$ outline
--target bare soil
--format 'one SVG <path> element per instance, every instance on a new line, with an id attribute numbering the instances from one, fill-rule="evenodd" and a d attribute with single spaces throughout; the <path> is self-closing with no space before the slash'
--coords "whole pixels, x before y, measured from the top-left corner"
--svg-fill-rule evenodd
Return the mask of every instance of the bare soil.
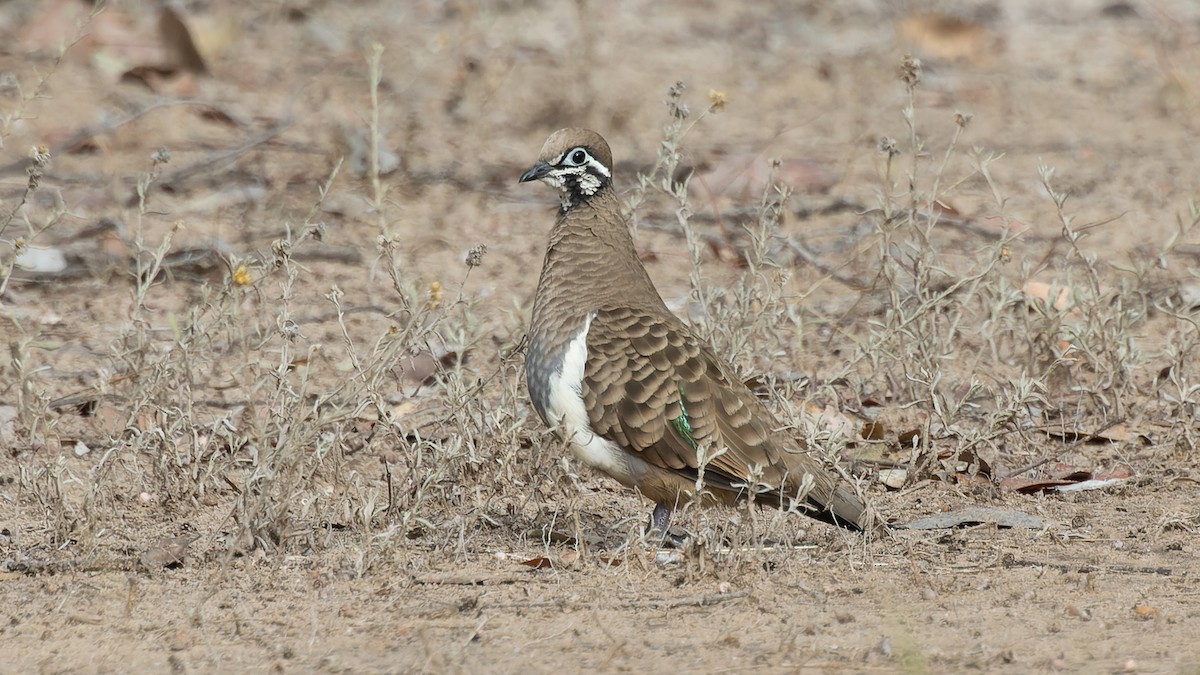
<path id="1" fill-rule="evenodd" d="M 896 3 L 558 2 L 316 2 L 181 3 L 209 73 L 129 71 L 183 58 L 163 45 L 154 2 L 111 2 L 73 41 L 73 3 L 9 2 L 0 7 L 4 171 L 0 257 L 6 270 L 17 236 L 64 253 L 65 270 L 14 269 L 0 295 L 0 566 L 0 672 L 222 671 L 435 672 L 691 671 L 706 672 L 1200 672 L 1198 394 L 1195 342 L 1199 232 L 1174 240 L 1200 187 L 1200 6 L 1186 1 Z M 552 130 L 587 125 L 610 139 L 624 190 L 656 162 L 668 117 L 668 88 L 680 80 L 691 112 L 681 163 L 698 171 L 691 196 L 705 285 L 724 290 L 746 279 L 738 260 L 772 157 L 794 192 L 771 254 L 785 274 L 772 273 L 795 321 L 740 348 L 714 330 L 740 368 L 788 389 L 774 399 L 786 411 L 829 410 L 836 419 L 880 418 L 881 441 L 846 444 L 843 462 L 891 531 L 875 536 L 843 532 L 798 516 L 751 510 L 692 513 L 682 525 L 702 543 L 662 552 L 638 537 L 649 507 L 634 494 L 567 461 L 531 411 L 523 390 L 520 348 L 556 196 L 516 182 Z M 945 276 L 967 275 L 1012 231 L 990 298 L 1020 297 L 1031 280 L 1072 288 L 1096 269 L 1115 323 L 1123 301 L 1149 307 L 1095 353 L 1127 355 L 1124 381 L 1062 348 L 1062 334 L 1010 338 L 994 356 L 984 322 L 962 327 L 958 350 L 938 356 L 945 390 L 982 396 L 1030 376 L 1058 415 L 1055 429 L 1015 426 L 969 449 L 975 466 L 946 473 L 934 459 L 895 490 L 878 473 L 912 458 L 899 437 L 936 416 L 898 368 L 857 367 L 851 383 L 830 381 L 887 316 L 890 295 L 867 292 L 879 284 L 881 203 L 904 203 L 914 156 L 899 65 L 908 52 L 922 63 L 912 102 L 920 188 L 943 196 L 935 240 Z M 659 195 L 638 210 L 639 243 L 651 274 L 672 306 L 696 316 L 689 250 L 671 202 Z M 1047 458 L 1020 476 L 1045 479 L 1057 463 L 1098 471 L 1128 466 L 1132 473 L 1103 489 L 1061 493 L 1013 490 L 1000 479 Z M 300 402 L 349 410 L 300 444 L 322 458 L 266 466 L 262 457 L 287 440 L 290 395 Z M 436 324 L 398 354 L 378 389 L 355 389 L 358 356 L 420 316 Z M 1036 517 L 1035 528 L 979 524 L 911 531 L 900 524 L 973 506 Z M 384 174 L 373 184 L 368 153 L 372 112 L 368 71 L 372 43 L 381 44 L 378 117 Z M 970 429 L 1002 428 L 985 401 L 933 445 L 956 454 Z M 1046 164 L 1082 239 L 1073 248 L 1038 172 Z M 25 205 L 30 147 L 53 154 Z M 221 457 L 185 463 L 176 450 L 221 442 Z M 165 272 L 144 270 L 169 235 Z M 883 138 L 901 150 L 888 177 Z M 463 263 L 479 244 L 488 250 L 476 268 Z M 280 245 L 321 227 L 286 254 Z M 990 184 L 977 168 L 990 152 Z M 153 279 L 139 302 L 138 278 Z"/>

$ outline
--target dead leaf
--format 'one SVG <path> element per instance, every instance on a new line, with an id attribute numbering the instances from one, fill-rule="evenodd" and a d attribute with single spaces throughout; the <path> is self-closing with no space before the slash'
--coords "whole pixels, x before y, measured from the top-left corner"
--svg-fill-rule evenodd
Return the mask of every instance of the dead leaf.
<path id="1" fill-rule="evenodd" d="M 198 87 L 194 74 L 181 71 L 173 66 L 149 65 L 138 65 L 122 72 L 120 76 L 120 81 L 126 83 L 140 84 L 150 91 L 163 95 L 170 95 L 178 97 L 193 97 L 197 95 Z"/>
<path id="2" fill-rule="evenodd" d="M 1088 480 L 1092 478 L 1092 472 L 1088 469 L 1064 463 L 1055 463 L 1048 466 L 1045 470 L 1046 475 L 1051 478 L 1058 480 L 1075 481 Z"/>
<path id="3" fill-rule="evenodd" d="M 908 471 L 905 469 L 881 469 L 878 473 L 880 481 L 886 486 L 891 489 L 897 490 L 903 487 L 908 478 Z"/>
<path id="4" fill-rule="evenodd" d="M 1067 428 L 1047 429 L 1045 433 L 1052 438 L 1057 438 L 1070 442 L 1077 442 L 1082 441 L 1092 444 L 1107 442 L 1132 442 L 1136 441 L 1146 446 L 1153 442 L 1148 433 L 1131 428 L 1124 423 L 1106 425 L 1097 431 L 1092 431 L 1076 428 Z"/>
<path id="5" fill-rule="evenodd" d="M 409 384 L 418 386 L 430 382 L 439 371 L 439 360 L 428 352 L 402 358 L 399 365 L 401 379 Z"/>
<path id="6" fill-rule="evenodd" d="M 1016 476 L 1003 479 L 1000 484 L 1001 489 L 1015 491 L 1026 494 L 1052 490 L 1060 492 L 1080 491 L 1102 489 L 1123 483 L 1134 474 L 1132 468 L 1125 464 L 1119 464 L 1106 471 L 1095 473 L 1088 469 L 1064 463 L 1048 465 L 1044 471 L 1046 476 L 1041 478 L 1037 477 L 1028 478 Z"/>
<path id="7" fill-rule="evenodd" d="M 1061 480 L 1046 478 L 1029 478 L 1019 476 L 1015 477 L 1007 477 L 1001 480 L 999 487 L 1003 490 L 1010 490 L 1025 494 L 1030 494 L 1055 488 L 1063 485 L 1067 485 L 1073 482 L 1069 480 Z"/>
<path id="8" fill-rule="evenodd" d="M 1108 427 L 1092 434 L 1090 440 L 1106 440 L 1116 442 L 1128 442 L 1137 441 L 1145 445 L 1149 445 L 1152 441 L 1147 435 L 1141 432 L 1130 429 L 1126 424 L 1120 423 Z"/>
<path id="9" fill-rule="evenodd" d="M 860 436 L 867 440 L 878 441 L 883 440 L 886 433 L 886 427 L 882 422 L 874 421 L 869 421 L 862 425 L 860 432 Z"/>
<path id="10" fill-rule="evenodd" d="M 525 565 L 534 569 L 549 569 L 554 567 L 553 561 L 549 558 L 544 556 L 538 556 L 521 562 L 522 565 Z"/>
<path id="11" fill-rule="evenodd" d="M 941 460 L 956 473 L 971 476 L 982 476 L 989 479 L 993 476 L 992 466 L 972 449 L 961 450 L 955 457 L 953 451 L 947 451 L 939 454 L 939 460 Z M 953 460 L 949 459 L 953 455 Z"/>
<path id="12" fill-rule="evenodd" d="M 932 211 L 934 214 L 944 216 L 949 216 L 957 218 L 963 218 L 964 216 L 957 208 L 947 201 L 940 199 L 934 201 Z"/>
<path id="13" fill-rule="evenodd" d="M 1125 424 L 1118 424 L 1095 432 L 1079 429 L 1066 428 L 1050 429 L 1045 431 L 1047 436 L 1069 442 L 1078 442 L 1082 441 L 1091 444 L 1137 441 L 1144 445 L 1151 444 L 1152 440 L 1146 433 L 1129 429 Z"/>

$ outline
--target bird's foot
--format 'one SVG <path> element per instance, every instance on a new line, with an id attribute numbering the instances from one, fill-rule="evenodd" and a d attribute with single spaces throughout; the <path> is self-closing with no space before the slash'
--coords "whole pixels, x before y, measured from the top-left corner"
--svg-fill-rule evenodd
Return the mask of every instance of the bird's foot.
<path id="1" fill-rule="evenodd" d="M 673 532 L 671 526 L 672 509 L 665 504 L 657 503 L 651 515 L 646 532 L 649 539 L 661 542 L 662 547 L 671 548 L 681 548 L 686 538 L 683 534 Z"/>

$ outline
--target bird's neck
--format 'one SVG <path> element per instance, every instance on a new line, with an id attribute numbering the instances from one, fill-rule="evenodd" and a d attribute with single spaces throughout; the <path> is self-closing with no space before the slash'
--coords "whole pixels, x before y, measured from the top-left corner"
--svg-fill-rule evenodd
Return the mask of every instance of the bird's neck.
<path id="1" fill-rule="evenodd" d="M 617 260 L 628 261 L 638 261 L 630 227 L 621 214 L 619 202 L 610 188 L 600 191 L 590 199 L 560 211 L 554 227 L 550 234 L 549 251 L 565 257 L 578 256 L 584 260 L 591 259 L 594 264 L 610 266 Z M 640 261 L 636 266 L 641 269 Z"/>
<path id="2" fill-rule="evenodd" d="M 589 313 L 612 306 L 644 306 L 648 309 L 665 307 L 638 256 L 628 224 L 621 215 L 619 203 L 612 189 L 603 189 L 588 200 L 574 205 L 560 213 L 550 236 L 550 240 L 539 283 L 533 318 L 535 328 L 553 313 L 555 321 L 582 322 Z"/>

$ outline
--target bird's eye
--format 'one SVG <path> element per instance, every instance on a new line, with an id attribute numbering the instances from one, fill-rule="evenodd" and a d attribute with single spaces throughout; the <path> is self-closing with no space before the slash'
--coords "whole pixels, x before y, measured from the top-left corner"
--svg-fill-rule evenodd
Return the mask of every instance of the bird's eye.
<path id="1" fill-rule="evenodd" d="M 587 162 L 588 156 L 587 152 L 581 148 L 577 148 L 568 153 L 567 159 L 567 163 L 573 166 L 580 166 Z"/>

